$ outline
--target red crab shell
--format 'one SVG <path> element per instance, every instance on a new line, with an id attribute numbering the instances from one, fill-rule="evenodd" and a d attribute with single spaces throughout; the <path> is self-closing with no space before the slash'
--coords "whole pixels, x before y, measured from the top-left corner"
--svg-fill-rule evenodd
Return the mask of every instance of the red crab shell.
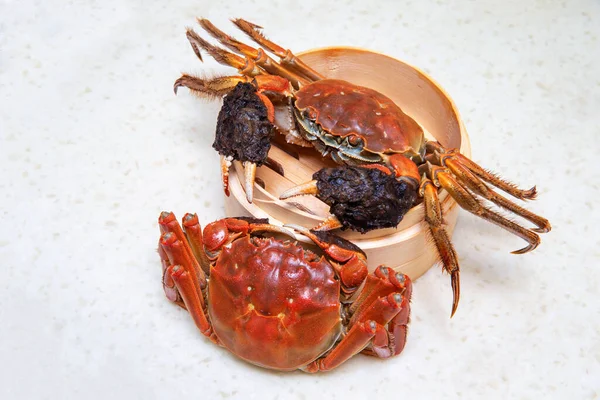
<path id="1" fill-rule="evenodd" d="M 329 79 L 323 79 L 306 85 L 296 93 L 296 107 L 302 111 L 307 110 L 310 116 L 325 130 L 332 135 L 344 137 L 354 134 L 363 139 L 365 149 L 373 153 L 385 154 L 400 153 L 410 156 L 419 155 L 424 145 L 425 140 L 422 128 L 411 118 L 407 115 L 390 99 L 377 91 L 341 80 Z"/>
<path id="2" fill-rule="evenodd" d="M 339 300 L 340 284 L 331 265 L 325 260 L 295 244 L 272 239 L 261 239 L 244 236 L 232 242 L 231 247 L 225 247 L 211 270 L 209 285 L 208 312 L 216 334 L 226 348 L 242 358 L 255 364 L 281 370 L 293 370 L 316 359 L 334 344 L 341 332 L 340 304 Z"/>

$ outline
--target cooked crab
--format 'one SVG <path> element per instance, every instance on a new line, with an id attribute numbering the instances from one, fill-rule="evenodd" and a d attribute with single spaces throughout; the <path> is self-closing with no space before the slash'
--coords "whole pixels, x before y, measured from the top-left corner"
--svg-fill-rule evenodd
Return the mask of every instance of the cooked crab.
<path id="1" fill-rule="evenodd" d="M 446 149 L 440 143 L 426 140 L 421 127 L 391 100 L 379 92 L 344 81 L 325 78 L 305 64 L 291 52 L 265 38 L 257 26 L 241 19 L 233 20 L 234 24 L 261 46 L 281 58 L 277 63 L 261 49 L 256 49 L 236 40 L 218 29 L 206 19 L 199 19 L 200 25 L 223 45 L 244 57 L 210 44 L 193 31 L 188 29 L 187 36 L 196 54 L 201 59 L 200 49 L 206 51 L 221 63 L 238 68 L 241 75 L 203 79 L 185 74 L 175 82 L 175 90 L 182 86 L 201 96 L 225 96 L 218 120 L 214 146 L 222 156 L 223 187 L 228 195 L 228 171 L 233 159 L 243 162 L 245 170 L 245 189 L 248 201 L 252 202 L 256 166 L 266 162 L 271 140 L 276 131 L 284 134 L 288 142 L 313 148 L 344 166 L 323 169 L 315 173 L 311 181 L 282 193 L 280 199 L 307 194 L 315 195 L 330 206 L 331 215 L 317 229 L 349 228 L 363 232 L 379 228 L 396 226 L 411 207 L 422 201 L 425 206 L 425 217 L 444 268 L 450 274 L 453 293 L 452 316 L 456 311 L 460 294 L 458 258 L 445 229 L 438 194 L 440 188 L 445 189 L 462 208 L 509 231 L 525 240 L 529 245 L 514 252 L 519 254 L 534 250 L 540 242 L 539 234 L 552 229 L 548 220 L 527 210 L 494 191 L 492 185 L 521 200 L 533 199 L 536 195 L 536 187 L 524 190 L 486 170 L 453 149 Z M 487 200 L 533 223 L 535 227 L 525 228 L 486 206 L 482 200 Z"/>
<path id="2" fill-rule="evenodd" d="M 167 298 L 187 310 L 202 333 L 240 358 L 265 368 L 284 370 L 302 369 L 311 372 L 331 370 L 358 353 L 387 358 L 399 354 L 405 346 L 412 288 L 410 279 L 381 265 L 369 275 L 364 253 L 353 244 L 330 233 L 310 231 L 299 227 L 294 227 L 314 242 L 323 255 L 318 255 L 296 243 L 258 235 L 264 233 L 291 235 L 286 229 L 268 224 L 268 220 L 228 218 L 208 224 L 202 232 L 196 215 L 186 214 L 182 222 L 185 232 L 172 213 L 164 212 L 159 217 L 160 232 L 159 251 L 163 267 L 163 285 Z"/>

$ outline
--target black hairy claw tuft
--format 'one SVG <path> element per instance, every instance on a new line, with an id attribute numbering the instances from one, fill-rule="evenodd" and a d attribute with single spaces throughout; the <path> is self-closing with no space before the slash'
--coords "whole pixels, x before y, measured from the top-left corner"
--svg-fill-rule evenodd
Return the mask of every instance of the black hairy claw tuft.
<path id="1" fill-rule="evenodd" d="M 256 93 L 256 89 L 251 83 L 238 83 L 234 89 L 224 97 L 223 105 L 219 113 L 216 130 L 215 140 L 212 147 L 222 155 L 231 157 L 235 160 L 252 162 L 260 166 L 266 161 L 267 157 L 275 131 L 274 125 L 269 121 L 267 108 Z"/>
<path id="2" fill-rule="evenodd" d="M 403 181 L 399 181 L 392 175 L 376 169 L 349 166 L 343 166 L 332 168 L 325 168 L 318 171 L 313 175 L 313 179 L 317 180 L 318 198 L 330 206 L 330 212 L 336 216 L 343 225 L 342 229 L 351 229 L 364 233 L 375 229 L 393 227 L 397 226 L 408 210 L 412 207 L 417 196 L 416 188 Z"/>

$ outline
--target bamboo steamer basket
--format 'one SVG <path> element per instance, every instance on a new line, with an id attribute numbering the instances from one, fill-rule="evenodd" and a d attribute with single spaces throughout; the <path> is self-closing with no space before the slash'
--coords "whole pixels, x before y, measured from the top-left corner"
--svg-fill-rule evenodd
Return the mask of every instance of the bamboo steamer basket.
<path id="1" fill-rule="evenodd" d="M 448 148 L 460 148 L 461 153 L 470 158 L 471 152 L 468 136 L 454 103 L 442 88 L 423 72 L 401 61 L 379 53 L 357 48 L 343 47 L 330 47 L 310 50 L 300 54 L 300 58 L 317 71 L 329 78 L 343 79 L 378 91 L 389 97 L 423 128 L 428 139 L 435 139 Z M 311 180 L 314 172 L 326 166 L 336 166 L 331 160 L 322 158 L 314 149 L 290 145 L 284 142 L 283 135 L 278 135 L 269 153 L 269 162 L 257 169 L 253 204 L 248 203 L 240 180 L 244 175 L 241 163 L 235 161 L 230 173 L 230 196 L 225 198 L 225 208 L 228 216 L 251 216 L 259 218 L 269 218 L 272 224 L 296 224 L 312 229 L 328 215 L 328 206 L 312 196 L 295 197 L 285 201 L 279 200 L 279 195 L 290 187 Z M 396 228 L 381 229 L 363 234 L 357 232 L 336 230 L 335 233 L 355 243 L 366 253 L 371 271 L 382 264 L 409 275 L 414 281 L 438 261 L 437 249 L 431 242 L 428 229 L 423 220 L 424 206 L 420 204 L 412 208 Z M 459 208 L 454 200 L 443 190 L 440 195 L 447 232 L 451 235 L 456 224 Z M 296 239 L 307 244 L 312 243 L 305 237 L 296 233 Z"/>

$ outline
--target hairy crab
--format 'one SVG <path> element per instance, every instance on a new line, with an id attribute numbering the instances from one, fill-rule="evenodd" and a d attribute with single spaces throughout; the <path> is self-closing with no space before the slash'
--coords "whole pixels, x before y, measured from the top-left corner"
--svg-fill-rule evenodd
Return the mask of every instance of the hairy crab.
<path id="1" fill-rule="evenodd" d="M 196 215 L 186 214 L 182 221 L 183 229 L 172 213 L 164 212 L 159 217 L 160 232 L 159 251 L 163 266 L 163 286 L 168 299 L 188 310 L 200 331 L 214 342 L 226 348 L 239 357 L 262 367 L 280 370 L 302 369 L 308 372 L 326 371 L 334 368 L 359 352 L 383 358 L 398 355 L 404 349 L 409 319 L 412 284 L 408 277 L 381 266 L 369 275 L 363 252 L 353 244 L 328 232 L 311 231 L 300 227 L 292 227 L 312 240 L 323 255 L 318 255 L 296 243 L 259 235 L 265 233 L 292 235 L 286 229 L 268 224 L 268 220 L 244 218 L 227 218 L 208 224 L 202 231 Z"/>
<path id="2" fill-rule="evenodd" d="M 422 201 L 425 207 L 425 219 L 445 270 L 450 274 L 453 293 L 452 316 L 457 309 L 460 293 L 458 258 L 445 228 L 438 196 L 439 189 L 445 189 L 462 208 L 509 231 L 525 240 L 529 245 L 512 253 L 522 254 L 535 249 L 540 243 L 539 233 L 547 232 L 552 228 L 548 220 L 527 210 L 493 190 L 492 185 L 520 200 L 535 199 L 536 187 L 524 190 L 486 170 L 459 153 L 458 149 L 446 149 L 440 143 L 426 140 L 422 128 L 387 97 L 376 91 L 341 80 L 327 79 L 304 63 L 290 51 L 283 48 L 264 37 L 258 26 L 241 19 L 233 20 L 234 24 L 259 45 L 280 58 L 278 63 L 262 50 L 247 45 L 222 32 L 206 19 L 198 19 L 201 27 L 234 53 L 211 44 L 189 28 L 187 37 L 197 56 L 202 60 L 201 49 L 223 64 L 237 68 L 241 75 L 206 79 L 184 74 L 175 83 L 174 88 L 184 87 L 201 96 L 224 97 L 223 106 L 219 114 L 214 148 L 220 153 L 224 189 L 228 195 L 228 170 L 233 160 L 243 161 L 245 172 L 245 189 L 248 201 L 252 202 L 256 167 L 266 161 L 271 139 L 277 130 L 284 135 L 289 143 L 312 147 L 343 166 L 318 170 L 311 181 L 282 193 L 280 199 L 307 194 L 316 196 L 330 206 L 331 216 L 314 229 L 323 230 L 350 228 L 362 232 L 385 227 L 395 227 L 412 206 Z M 526 228 L 488 207 L 484 201 L 489 201 L 533 223 L 536 227 Z"/>

